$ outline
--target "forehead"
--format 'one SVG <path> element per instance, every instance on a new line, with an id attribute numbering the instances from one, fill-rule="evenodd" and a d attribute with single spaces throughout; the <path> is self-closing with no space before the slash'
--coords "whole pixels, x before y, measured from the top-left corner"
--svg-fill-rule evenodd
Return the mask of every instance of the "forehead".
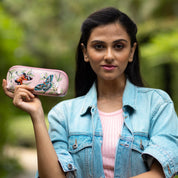
<path id="1" fill-rule="evenodd" d="M 120 39 L 124 39 L 128 41 L 130 41 L 129 35 L 128 34 L 124 27 L 118 23 L 110 23 L 112 24 L 102 25 L 97 27 L 93 29 L 90 35 L 88 42 L 95 40 L 111 41 L 113 40 Z"/>

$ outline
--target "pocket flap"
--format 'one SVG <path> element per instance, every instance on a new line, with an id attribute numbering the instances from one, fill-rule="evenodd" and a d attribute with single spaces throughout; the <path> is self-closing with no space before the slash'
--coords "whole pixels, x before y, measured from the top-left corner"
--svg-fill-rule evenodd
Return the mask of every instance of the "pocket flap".
<path id="1" fill-rule="evenodd" d="M 142 153 L 148 145 L 149 143 L 148 137 L 139 135 L 134 135 L 134 141 L 133 139 L 132 149 L 137 151 L 141 153 Z"/>
<path id="2" fill-rule="evenodd" d="M 70 136 L 69 139 L 69 152 L 71 153 L 75 153 L 87 147 L 91 147 L 92 145 L 92 137 L 90 136 L 84 136 L 72 135 L 74 136 Z"/>

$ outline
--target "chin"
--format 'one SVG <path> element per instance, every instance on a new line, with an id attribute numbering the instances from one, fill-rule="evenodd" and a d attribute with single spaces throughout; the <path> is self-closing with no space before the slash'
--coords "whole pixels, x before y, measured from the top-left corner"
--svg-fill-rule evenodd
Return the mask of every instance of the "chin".
<path id="1" fill-rule="evenodd" d="M 105 76 L 98 79 L 101 80 L 102 80 L 106 82 L 119 82 L 117 81 L 121 82 L 119 81 L 125 81 L 125 75 L 123 76 L 124 75 L 120 76 Z"/>

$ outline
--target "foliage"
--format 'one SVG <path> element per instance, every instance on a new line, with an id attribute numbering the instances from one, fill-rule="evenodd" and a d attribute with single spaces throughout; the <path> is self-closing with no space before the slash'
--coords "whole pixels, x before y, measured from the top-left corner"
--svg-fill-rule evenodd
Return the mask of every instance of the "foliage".
<path id="1" fill-rule="evenodd" d="M 0 9 L 0 42 L 1 40 L 0 47 L 0 56 L 1 60 L 0 71 L 0 79 L 2 79 L 1 77 L 3 76 L 4 78 L 4 73 L 6 72 L 4 68 L 6 65 L 6 63 L 12 63 L 13 59 L 14 59 L 12 53 L 13 55 L 14 49 L 18 46 L 19 40 L 18 42 L 18 37 L 20 34 L 19 29 L 18 31 L 17 27 L 10 18 L 5 15 L 3 10 L 1 6 Z M 6 122 L 9 113 L 5 110 L 4 109 L 4 105 L 6 107 L 8 106 L 6 97 L 5 99 L 4 97 L 3 104 L 1 101 L 0 104 L 0 108 L 3 108 L 3 109 L 0 109 L 0 123 L 1 121 L 0 128 L 0 134 L 4 136 L 2 137 L 0 137 L 0 154 L 2 151 L 2 146 L 6 139 L 6 135 L 7 120 Z M 2 90 L 0 90 L 1 94 L 3 97 Z M 14 32 L 13 30 L 14 28 Z M 2 102 L 2 99 L 1 100 Z"/>
<path id="2" fill-rule="evenodd" d="M 33 128 L 32 123 L 30 117 L 31 116 L 26 115 L 22 115 L 14 118 L 14 120 L 12 120 L 10 125 L 8 125 L 8 129 L 11 134 L 10 138 L 11 142 L 11 145 L 15 146 L 30 147 L 36 148 L 35 147 L 35 142 Z M 46 122 L 48 128 L 48 123 L 47 118 L 46 116 Z"/>
<path id="3" fill-rule="evenodd" d="M 146 81 L 150 84 L 150 86 L 157 88 L 160 88 L 166 91 L 167 91 L 174 101 L 176 110 L 178 111 L 178 96 L 176 90 L 177 92 L 178 87 L 177 83 L 178 73 L 177 69 L 178 65 L 178 54 L 177 50 L 178 46 L 177 39 L 178 41 L 178 22 L 176 17 L 173 17 L 170 22 L 170 18 L 165 18 L 167 19 L 161 20 L 159 18 L 159 26 L 157 25 L 158 21 L 150 21 L 145 24 L 142 24 L 142 29 L 141 27 L 142 35 L 142 40 L 146 39 L 146 42 L 145 42 L 141 45 L 142 65 L 144 72 L 142 72 Z"/>
<path id="4" fill-rule="evenodd" d="M 8 68 L 12 65 L 14 65 L 18 63 L 26 63 L 31 64 L 32 62 L 36 63 L 27 51 L 27 50 L 21 48 L 22 43 L 24 36 L 23 30 L 21 28 L 14 19 L 7 14 L 4 10 L 0 3 L 0 42 L 1 40 L 0 47 L 0 59 L 1 63 L 0 68 L 0 79 L 2 82 L 2 78 L 5 78 Z M 7 128 L 10 123 L 10 119 L 9 119 L 14 113 L 11 102 L 3 93 L 1 88 L 0 93 L 1 98 L 0 105 L 0 136 L 1 134 L 0 141 L 0 176 L 6 177 L 4 176 L 8 173 L 11 172 L 15 173 L 19 170 L 18 167 L 19 167 L 15 160 L 10 160 L 2 155 L 3 151 L 2 151 L 5 144 L 5 143 L 9 142 L 9 136 L 10 136 L 9 132 Z"/>
<path id="5" fill-rule="evenodd" d="M 92 0 L 88 1 L 80 0 L 73 1 L 69 0 L 33 0 L 29 1 L 19 0 L 4 0 L 0 2 L 0 55 L 0 79 L 5 78 L 8 68 L 15 64 L 52 68 L 57 68 L 63 70 L 68 74 L 70 82 L 69 89 L 67 96 L 63 98 L 45 97 L 40 97 L 44 108 L 47 113 L 51 107 L 61 100 L 73 97 L 74 95 L 75 51 L 80 35 L 80 27 L 84 19 L 92 12 L 100 8 L 108 6 L 113 6 L 123 11 L 131 17 L 138 25 L 138 36 L 141 47 L 141 70 L 144 77 L 151 87 L 161 88 L 169 91 L 178 111 L 178 96 L 177 92 L 178 88 L 177 82 L 178 78 L 178 74 L 177 70 L 178 64 L 177 42 L 178 26 L 178 0 L 151 0 L 147 1 L 137 0 L 128 0 L 122 1 L 112 0 L 108 1 L 98 0 Z M 16 120 L 12 122 L 13 116 L 17 114 L 25 114 L 12 106 L 11 100 L 6 97 L 0 89 L 1 102 L 0 100 L 0 134 L 4 136 L 0 138 L 0 158 L 4 144 L 12 140 L 13 136 L 9 134 L 8 125 L 19 127 L 15 124 Z M 25 133 L 18 132 L 16 134 L 25 135 Z M 170 88 L 166 88 L 166 85 L 170 85 Z M 20 118 L 18 123 L 22 121 Z M 21 137 L 23 141 L 25 139 Z"/>
<path id="6" fill-rule="evenodd" d="M 143 57 L 147 60 L 149 60 L 150 65 L 159 65 L 165 63 L 174 62 L 178 62 L 178 42 L 177 44 L 178 38 L 178 31 L 177 29 L 175 30 L 170 32 L 164 33 L 160 33 L 155 36 L 156 37 L 151 38 L 150 42 L 148 43 L 143 46 L 142 51 Z"/>
<path id="7" fill-rule="evenodd" d="M 21 166 L 19 164 L 16 159 L 9 158 L 5 157 L 1 157 L 0 162 L 0 178 L 7 178 L 14 177 L 20 174 L 23 170 Z"/>

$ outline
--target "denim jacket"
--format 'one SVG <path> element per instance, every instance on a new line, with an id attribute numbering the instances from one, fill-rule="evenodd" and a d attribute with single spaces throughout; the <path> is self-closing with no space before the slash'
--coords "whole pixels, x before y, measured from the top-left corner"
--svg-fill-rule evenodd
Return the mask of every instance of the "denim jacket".
<path id="1" fill-rule="evenodd" d="M 178 120 L 173 103 L 168 95 L 162 90 L 139 87 L 135 86 L 127 80 L 126 86 L 124 91 L 123 100 L 123 108 L 124 122 L 121 136 L 118 142 L 115 155 L 115 159 L 114 178 L 128 178 L 145 172 L 149 170 L 154 158 L 161 164 L 166 178 L 170 178 L 178 172 Z M 49 113 L 49 134 L 57 155 L 60 164 L 67 177 L 88 178 L 105 178 L 103 167 L 101 149 L 103 136 L 102 127 L 97 108 L 97 93 L 95 83 L 86 95 L 77 98 L 64 101 L 56 105 Z"/>

